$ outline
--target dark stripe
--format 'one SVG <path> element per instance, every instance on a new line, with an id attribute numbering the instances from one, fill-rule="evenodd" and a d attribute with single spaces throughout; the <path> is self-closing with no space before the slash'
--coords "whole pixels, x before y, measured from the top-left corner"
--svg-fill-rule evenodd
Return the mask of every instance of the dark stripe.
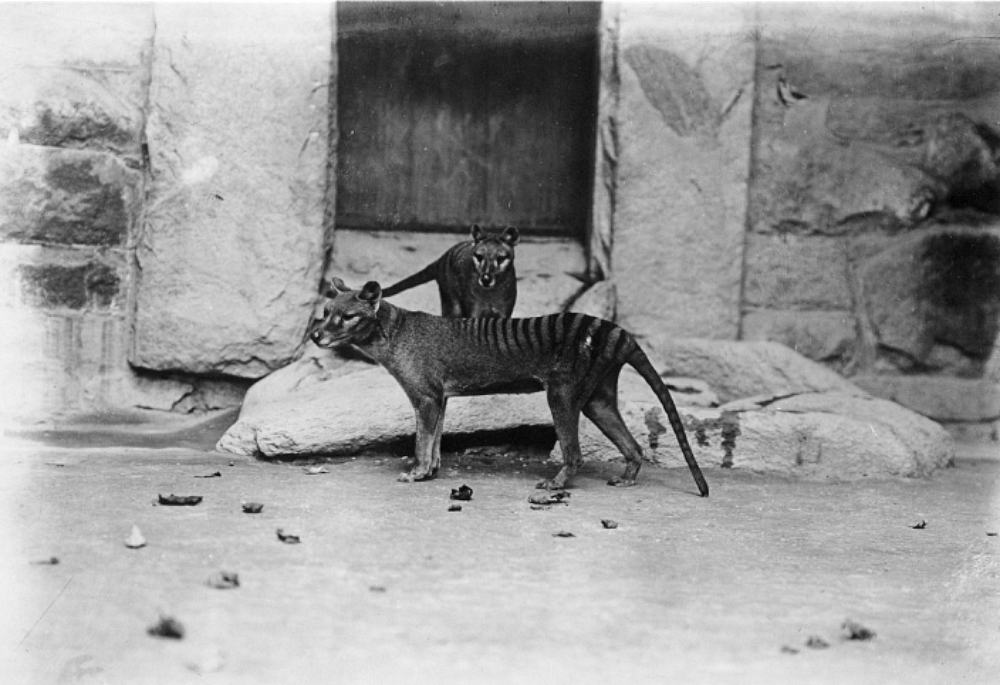
<path id="1" fill-rule="evenodd" d="M 525 324 L 525 319 L 513 319 L 510 323 L 513 335 L 513 341 L 516 353 L 520 356 L 524 353 L 524 347 L 523 343 Z"/>
<path id="2" fill-rule="evenodd" d="M 564 340 L 567 346 L 571 347 L 579 353 L 579 349 L 583 338 L 583 332 L 584 328 L 582 325 L 587 317 L 576 313 L 571 313 L 566 316 L 572 317 L 572 321 L 568 324 Z"/>
<path id="3" fill-rule="evenodd" d="M 499 339 L 501 353 L 509 355 L 511 351 L 510 336 L 510 319 L 498 319 Z"/>
<path id="4" fill-rule="evenodd" d="M 545 353 L 550 354 L 554 352 L 556 348 L 556 340 L 557 326 L 560 319 L 560 315 L 548 315 L 545 319 L 542 331 L 542 337 L 543 349 Z"/>
<path id="5" fill-rule="evenodd" d="M 528 335 L 529 345 L 532 353 L 538 356 L 543 355 L 542 338 L 542 317 L 536 317 L 531 319 Z"/>
<path id="6" fill-rule="evenodd" d="M 487 331 L 490 347 L 495 353 L 499 354 L 500 352 L 499 337 L 498 324 L 501 320 L 495 317 L 490 317 Z"/>
<path id="7" fill-rule="evenodd" d="M 625 330 L 618 327 L 616 329 L 618 336 L 615 342 L 612 359 L 616 361 L 625 362 L 625 358 L 629 355 L 631 351 L 629 348 L 630 337 Z"/>

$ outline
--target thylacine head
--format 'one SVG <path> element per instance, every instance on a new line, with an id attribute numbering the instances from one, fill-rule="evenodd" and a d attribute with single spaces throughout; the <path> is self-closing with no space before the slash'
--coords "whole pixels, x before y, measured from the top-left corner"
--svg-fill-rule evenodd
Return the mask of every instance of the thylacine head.
<path id="1" fill-rule="evenodd" d="M 504 271 L 512 270 L 514 261 L 514 249 L 519 241 L 519 233 L 516 227 L 508 227 L 498 234 L 491 233 L 483 230 L 478 224 L 473 224 L 471 231 L 471 236 L 473 241 L 472 252 L 472 259 L 476 274 L 476 283 L 481 287 L 487 290 L 494 288 Z"/>
<path id="2" fill-rule="evenodd" d="M 317 346 L 324 348 L 367 342 L 381 329 L 377 314 L 382 306 L 380 285 L 374 281 L 369 282 L 358 292 L 347 287 L 341 279 L 333 277 L 332 281 L 324 282 L 323 287 L 324 302 L 318 316 L 314 318 L 309 327 L 308 336 Z"/>

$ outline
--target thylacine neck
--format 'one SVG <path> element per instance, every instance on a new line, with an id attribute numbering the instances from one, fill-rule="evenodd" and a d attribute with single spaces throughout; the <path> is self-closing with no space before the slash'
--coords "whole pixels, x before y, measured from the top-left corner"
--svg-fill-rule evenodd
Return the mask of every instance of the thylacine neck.
<path id="1" fill-rule="evenodd" d="M 376 321 L 371 335 L 361 342 L 351 343 L 356 347 L 367 354 L 379 363 L 384 365 L 392 357 L 396 338 L 396 332 L 400 327 L 408 310 L 399 308 L 381 299 L 376 316 Z"/>

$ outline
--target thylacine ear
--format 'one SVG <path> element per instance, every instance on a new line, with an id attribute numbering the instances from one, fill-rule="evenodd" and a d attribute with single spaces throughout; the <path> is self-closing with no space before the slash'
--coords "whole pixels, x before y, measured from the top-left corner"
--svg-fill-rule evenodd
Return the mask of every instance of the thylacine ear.
<path id="1" fill-rule="evenodd" d="M 326 297 L 333 298 L 337 296 L 337 294 L 351 291 L 340 278 L 334 277 L 331 279 L 324 278 L 321 282 L 320 292 Z"/>
<path id="2" fill-rule="evenodd" d="M 368 281 L 357 295 L 357 299 L 367 302 L 372 305 L 375 312 L 379 311 L 382 290 L 380 284 L 375 281 Z"/>
<path id="3" fill-rule="evenodd" d="M 472 225 L 471 230 L 471 236 L 474 242 L 478 243 L 485 239 L 487 236 L 483 230 L 478 223 Z"/>
<path id="4" fill-rule="evenodd" d="M 518 244 L 520 238 L 518 229 L 516 227 L 510 226 L 505 228 L 499 238 L 500 241 L 512 248 Z"/>

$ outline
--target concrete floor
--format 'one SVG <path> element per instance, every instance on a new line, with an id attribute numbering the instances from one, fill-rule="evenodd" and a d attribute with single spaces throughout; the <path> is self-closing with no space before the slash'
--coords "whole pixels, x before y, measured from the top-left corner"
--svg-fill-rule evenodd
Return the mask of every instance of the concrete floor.
<path id="1" fill-rule="evenodd" d="M 301 465 L 265 463 L 210 451 L 223 423 L 196 432 L 156 437 L 136 426 L 118 434 L 72 434 L 50 444 L 9 440 L 0 463 L 2 634 L 4 683 L 668 683 L 993 683 L 1000 666 L 1000 536 L 996 445 L 981 448 L 930 479 L 833 484 L 796 482 L 710 469 L 711 499 L 699 499 L 688 471 L 644 467 L 638 488 L 618 489 L 603 485 L 620 464 L 588 464 L 577 480 L 569 505 L 534 511 L 527 502 L 535 481 L 554 470 L 540 450 L 489 448 L 445 457 L 445 473 L 436 482 L 398 484 L 403 460 L 390 456 L 335 460 L 322 475 L 306 475 Z M 161 611 L 178 619 L 187 631 L 180 641 L 147 635 Z M 200 494 L 205 500 L 193 508 L 155 505 L 159 493 Z M 871 641 L 842 640 L 843 620 L 854 619 L 877 633 Z M 204 581 L 222 569 L 239 573 L 240 588 L 209 588 Z M 449 512 L 449 492 L 464 483 L 475 490 L 460 512 Z M 134 523 L 149 542 L 142 550 L 123 545 Z M 241 501 L 264 502 L 260 515 L 242 514 Z M 300 535 L 298 546 L 279 542 L 276 528 Z M 811 635 L 829 643 L 826 649 L 805 646 Z M 615 519 L 618 529 L 603 529 L 601 519 Z M 58 565 L 36 563 L 56 556 Z"/>

